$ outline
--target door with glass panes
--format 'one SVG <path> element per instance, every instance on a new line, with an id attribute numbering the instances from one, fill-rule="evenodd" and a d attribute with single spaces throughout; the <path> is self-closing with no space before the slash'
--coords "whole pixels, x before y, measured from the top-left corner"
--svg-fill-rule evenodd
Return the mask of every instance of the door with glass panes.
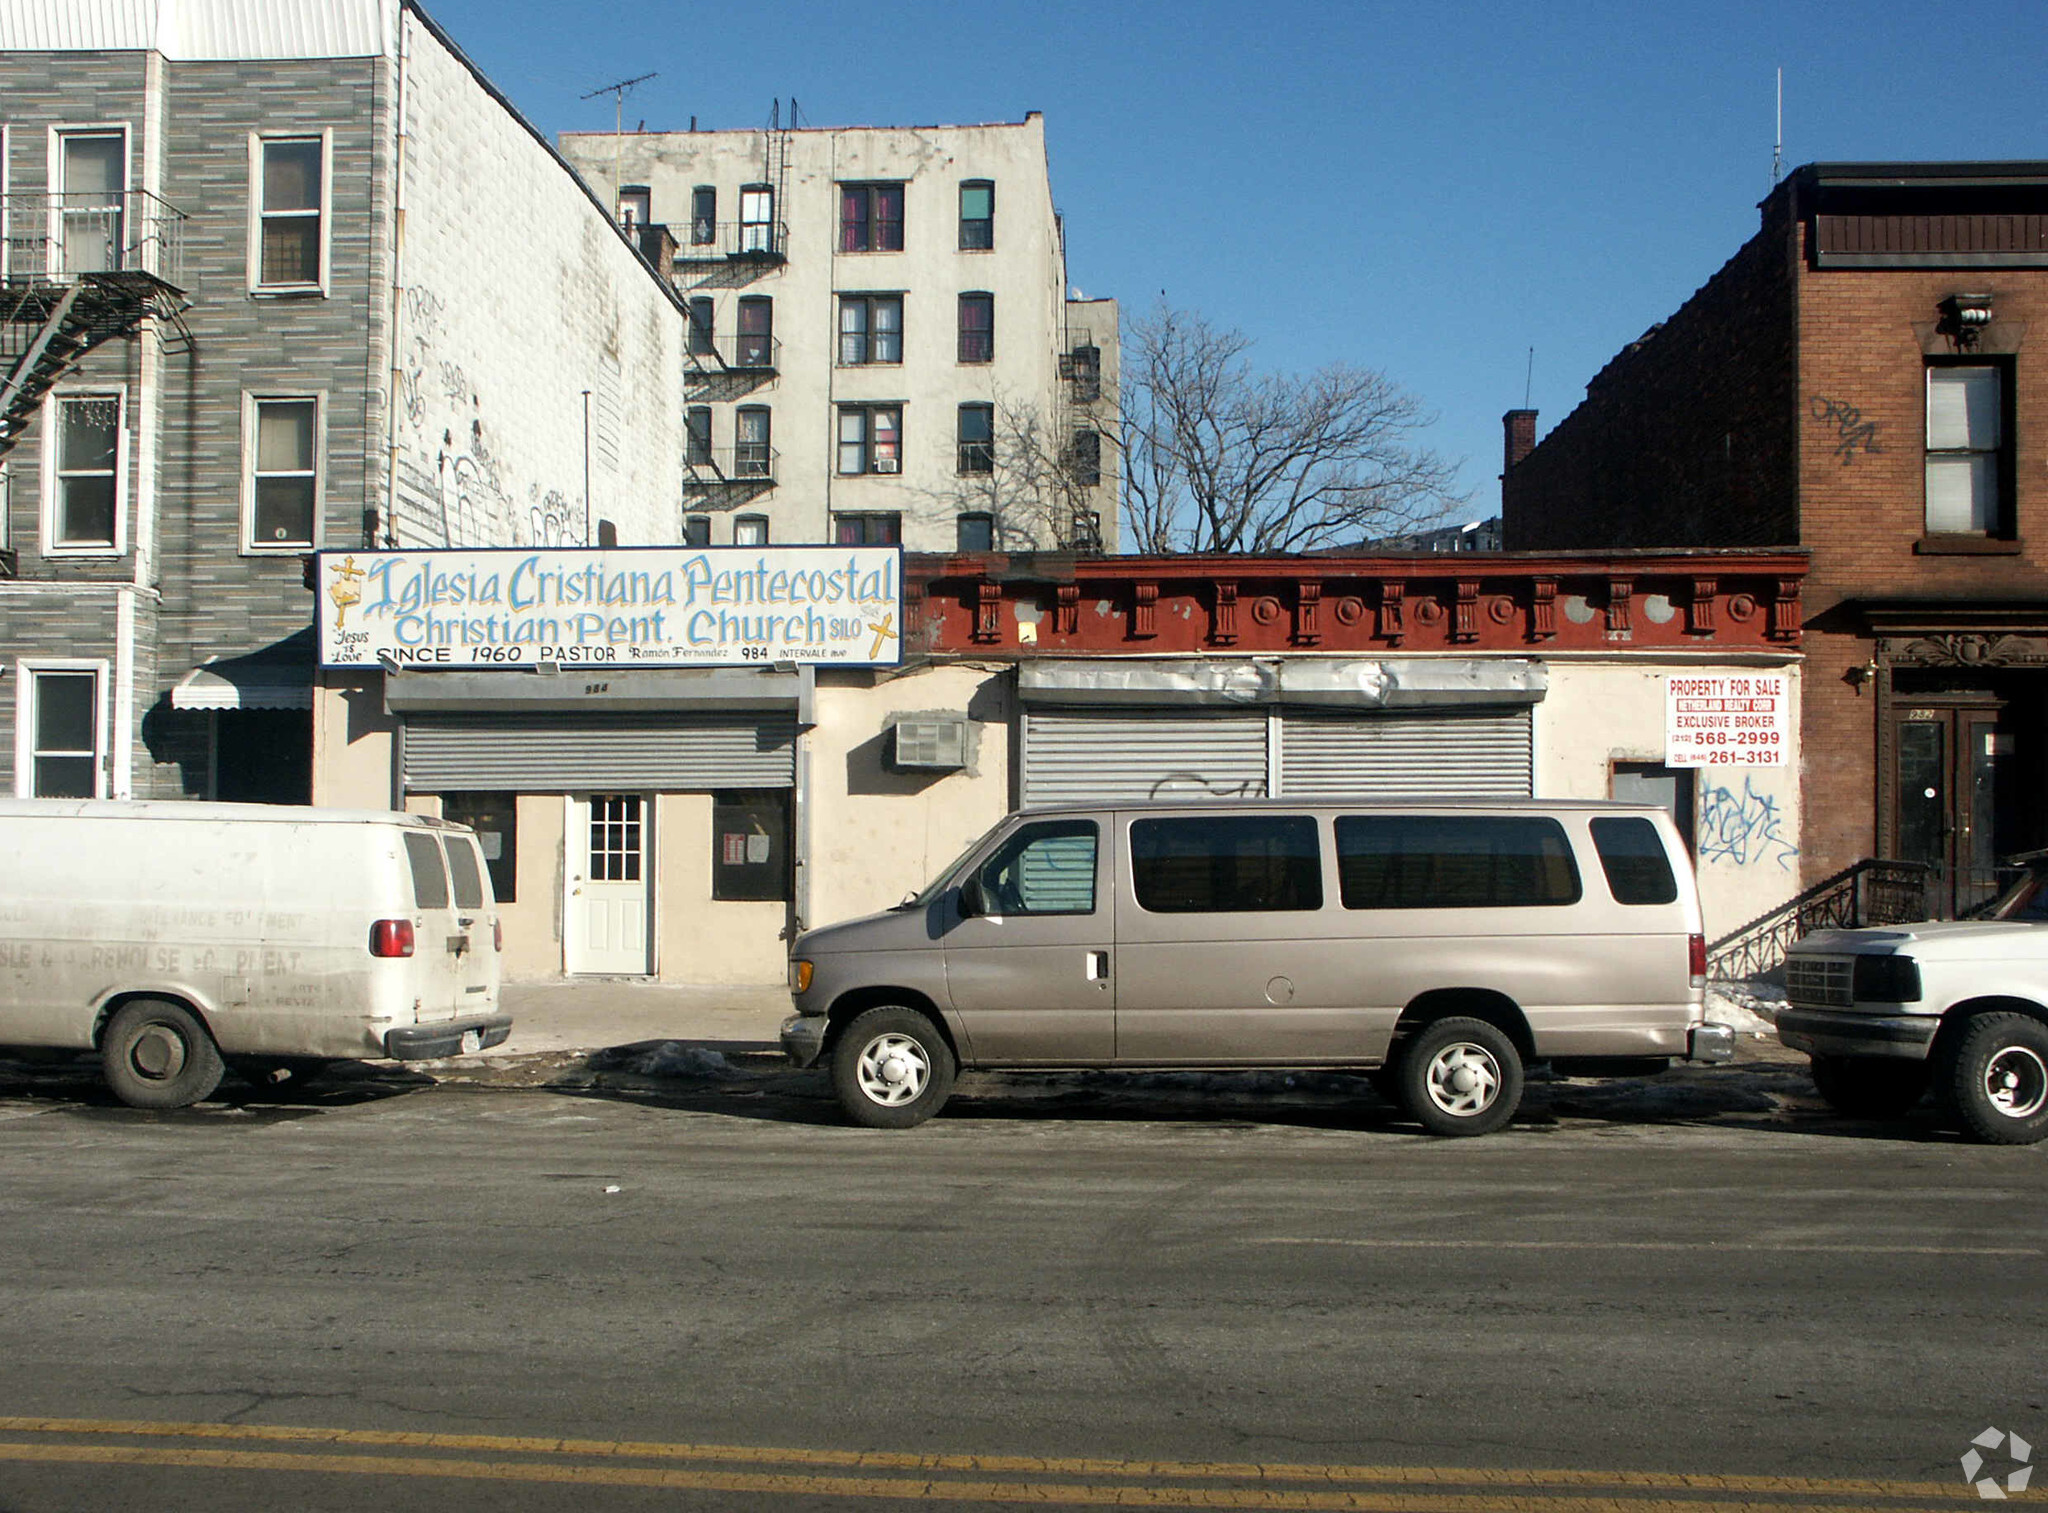
<path id="1" fill-rule="evenodd" d="M 2002 727 L 1998 704 L 1925 700 L 1900 707 L 1893 730 L 1896 768 L 1895 853 L 1901 859 L 1925 863 L 1933 869 L 1929 907 L 1937 917 L 1956 917 L 1995 897 L 2000 888 L 1998 806 L 2004 768 L 2013 752 L 2014 736 Z"/>
<path id="2" fill-rule="evenodd" d="M 644 794 L 590 794 L 572 795 L 567 816 L 564 925 L 565 971 L 571 974 L 646 975 L 652 971 L 650 921 L 652 798 Z"/>

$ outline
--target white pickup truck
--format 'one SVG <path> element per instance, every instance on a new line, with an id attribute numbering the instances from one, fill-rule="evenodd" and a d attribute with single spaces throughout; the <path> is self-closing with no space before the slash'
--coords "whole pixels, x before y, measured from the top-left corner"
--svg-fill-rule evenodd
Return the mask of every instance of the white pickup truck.
<path id="1" fill-rule="evenodd" d="M 2048 1137 L 2048 851 L 2017 858 L 2030 870 L 1980 919 L 1816 932 L 1793 945 L 1786 963 L 1787 1004 L 1777 1018 L 1781 1042 L 1810 1056 L 1816 1087 L 1827 1102 L 1844 1113 L 1869 1117 L 1900 1116 L 1930 1091 L 1946 1116 L 1972 1137 L 1992 1144 L 2030 1144 Z"/>

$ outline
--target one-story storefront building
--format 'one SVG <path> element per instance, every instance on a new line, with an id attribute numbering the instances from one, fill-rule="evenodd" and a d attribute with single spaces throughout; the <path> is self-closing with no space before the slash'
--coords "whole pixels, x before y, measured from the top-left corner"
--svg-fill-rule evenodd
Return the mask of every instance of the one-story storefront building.
<path id="1" fill-rule="evenodd" d="M 1668 804 L 1694 842 L 1709 936 L 1728 932 L 1797 892 L 1801 554 L 1747 551 L 1278 557 L 900 556 L 891 549 L 790 547 L 322 556 L 322 667 L 315 696 L 315 802 L 439 811 L 481 831 L 505 917 L 508 975 L 524 979 L 610 974 L 710 983 L 779 981 L 792 930 L 888 906 L 918 887 L 1011 807 L 1052 802 L 1253 795 L 1629 797 Z"/>

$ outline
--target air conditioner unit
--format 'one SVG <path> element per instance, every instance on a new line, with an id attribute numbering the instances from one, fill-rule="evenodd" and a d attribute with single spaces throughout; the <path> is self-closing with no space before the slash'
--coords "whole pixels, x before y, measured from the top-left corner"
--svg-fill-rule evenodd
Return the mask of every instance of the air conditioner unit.
<path id="1" fill-rule="evenodd" d="M 893 474 L 898 472 L 900 468 L 900 460 L 893 458 L 877 458 L 874 462 L 874 471 L 878 473 L 886 473 Z"/>
<path id="2" fill-rule="evenodd" d="M 892 762 L 899 769 L 934 770 L 957 770 L 966 766 L 967 718 L 964 713 L 942 712 L 901 716 L 894 727 Z"/>

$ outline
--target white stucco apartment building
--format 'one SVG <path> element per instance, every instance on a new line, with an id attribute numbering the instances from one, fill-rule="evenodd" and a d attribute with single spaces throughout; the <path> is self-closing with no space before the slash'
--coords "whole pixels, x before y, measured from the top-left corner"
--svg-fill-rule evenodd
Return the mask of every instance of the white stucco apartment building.
<path id="1" fill-rule="evenodd" d="M 566 134 L 560 150 L 637 231 L 649 259 L 670 271 L 692 314 L 684 404 L 688 530 L 696 544 L 900 544 L 915 550 L 1116 549 L 1118 480 L 1114 436 L 1118 331 L 1116 303 L 1069 297 L 1062 225 L 1052 199 L 1042 116 L 1011 124 Z"/>

